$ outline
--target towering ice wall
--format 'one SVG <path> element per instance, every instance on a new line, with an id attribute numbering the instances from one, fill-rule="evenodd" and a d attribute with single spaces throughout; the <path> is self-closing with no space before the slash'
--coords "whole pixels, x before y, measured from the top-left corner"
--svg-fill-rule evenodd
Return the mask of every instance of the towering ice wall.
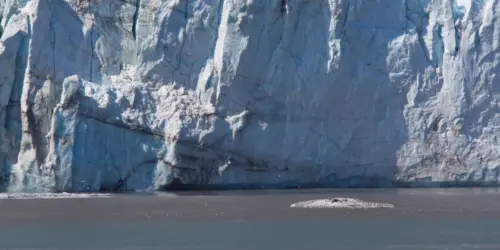
<path id="1" fill-rule="evenodd" d="M 176 177 L 186 184 L 215 185 L 268 185 L 283 186 L 315 183 L 343 186 L 388 186 L 402 184 L 500 184 L 500 0 L 32 0 L 0 0 L 0 160 L 1 180 L 9 191 L 86 191 L 160 188 Z"/>

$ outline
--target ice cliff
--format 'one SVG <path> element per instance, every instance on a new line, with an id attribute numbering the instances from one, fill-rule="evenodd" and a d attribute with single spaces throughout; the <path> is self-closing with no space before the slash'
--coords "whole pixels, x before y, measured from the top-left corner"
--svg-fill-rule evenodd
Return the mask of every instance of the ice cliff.
<path id="1" fill-rule="evenodd" d="M 160 188 L 175 179 L 185 184 L 236 186 L 287 186 L 312 184 L 342 186 L 388 186 L 412 184 L 500 185 L 500 0 L 0 0 L 0 179 L 8 191 L 72 191 L 129 190 Z"/>

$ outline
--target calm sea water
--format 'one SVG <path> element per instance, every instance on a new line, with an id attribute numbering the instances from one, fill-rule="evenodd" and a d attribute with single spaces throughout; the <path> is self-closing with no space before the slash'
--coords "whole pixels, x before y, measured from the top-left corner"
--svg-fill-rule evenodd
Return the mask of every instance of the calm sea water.
<path id="1" fill-rule="evenodd" d="M 304 250 L 324 249 L 333 250 L 423 250 L 500 249 L 500 191 L 496 189 L 393 189 L 389 190 L 317 190 L 238 192 L 124 195 L 107 198 L 39 200 L 0 200 L 0 249 L 169 249 L 196 250 L 200 249 L 243 250 L 271 249 Z M 371 201 L 395 204 L 395 209 L 352 210 L 344 209 L 303 209 L 289 208 L 290 204 L 299 201 L 329 197 L 350 197 Z"/>

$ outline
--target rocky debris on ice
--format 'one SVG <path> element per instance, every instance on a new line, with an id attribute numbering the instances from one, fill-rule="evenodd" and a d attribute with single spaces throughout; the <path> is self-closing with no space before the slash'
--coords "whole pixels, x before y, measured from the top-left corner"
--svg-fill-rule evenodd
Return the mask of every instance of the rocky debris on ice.
<path id="1" fill-rule="evenodd" d="M 338 208 L 359 209 L 382 208 L 392 208 L 396 207 L 393 204 L 383 203 L 368 202 L 357 199 L 351 198 L 328 198 L 326 199 L 320 199 L 304 201 L 295 203 L 290 205 L 290 207 L 295 208 Z"/>

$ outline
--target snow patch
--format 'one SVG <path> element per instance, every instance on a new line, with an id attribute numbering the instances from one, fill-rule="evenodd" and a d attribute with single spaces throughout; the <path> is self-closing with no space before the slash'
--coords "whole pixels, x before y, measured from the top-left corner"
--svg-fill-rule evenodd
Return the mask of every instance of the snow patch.
<path id="1" fill-rule="evenodd" d="M 351 198 L 329 198 L 327 199 L 320 199 L 304 201 L 296 203 L 290 205 L 290 207 L 295 208 L 342 208 L 357 209 L 380 208 L 392 208 L 396 207 L 393 204 L 383 203 L 368 202 L 357 199 Z"/>
<path id="2" fill-rule="evenodd" d="M 466 8 L 470 8 L 470 7 L 472 4 L 472 0 L 456 0 L 455 2 L 457 6 L 463 7 Z"/>
<path id="3" fill-rule="evenodd" d="M 455 13 L 461 16 L 465 15 L 471 8 L 472 4 L 472 0 L 455 0 L 454 5 L 454 9 Z"/>
<path id="4" fill-rule="evenodd" d="M 82 198 L 103 198 L 112 197 L 113 195 L 112 194 L 100 193 L 2 193 L 4 194 L 0 194 L 0 199 L 61 199 Z"/>

